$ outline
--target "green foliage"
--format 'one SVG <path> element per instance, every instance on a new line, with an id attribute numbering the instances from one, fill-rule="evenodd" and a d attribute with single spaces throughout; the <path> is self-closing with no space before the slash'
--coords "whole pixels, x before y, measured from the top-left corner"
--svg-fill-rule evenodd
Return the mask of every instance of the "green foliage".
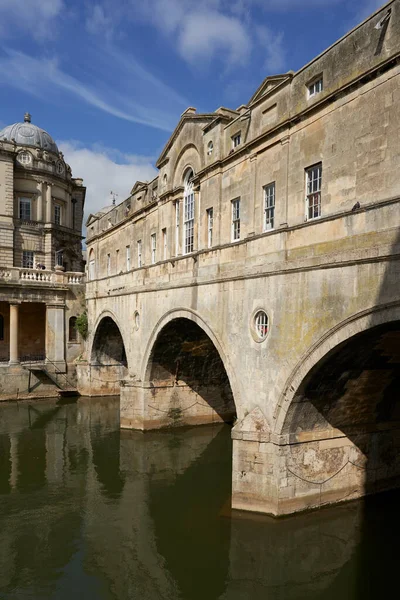
<path id="1" fill-rule="evenodd" d="M 87 338 L 88 332 L 88 321 L 87 314 L 88 313 L 84 312 L 77 317 L 76 322 L 76 328 L 79 333 L 84 340 Z"/>

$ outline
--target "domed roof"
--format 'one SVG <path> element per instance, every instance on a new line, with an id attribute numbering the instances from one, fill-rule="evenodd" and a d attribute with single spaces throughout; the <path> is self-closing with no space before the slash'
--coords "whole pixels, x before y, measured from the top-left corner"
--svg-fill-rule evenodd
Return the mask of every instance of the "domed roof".
<path id="1" fill-rule="evenodd" d="M 31 123 L 31 115 L 27 112 L 24 117 L 24 122 L 10 125 L 0 131 L 0 141 L 14 141 L 18 145 L 23 145 L 31 146 L 52 152 L 57 153 L 59 152 L 56 144 L 49 134 L 46 131 Z"/>

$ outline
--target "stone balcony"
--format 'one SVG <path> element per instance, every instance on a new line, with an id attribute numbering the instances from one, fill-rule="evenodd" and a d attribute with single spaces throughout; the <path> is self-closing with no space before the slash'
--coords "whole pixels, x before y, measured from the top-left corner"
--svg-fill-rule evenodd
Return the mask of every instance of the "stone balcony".
<path id="1" fill-rule="evenodd" d="M 0 284 L 22 285 L 37 284 L 50 287 L 59 286 L 63 287 L 67 286 L 84 284 L 86 275 L 82 272 L 68 272 L 36 269 L 12 267 L 0 267 Z"/>

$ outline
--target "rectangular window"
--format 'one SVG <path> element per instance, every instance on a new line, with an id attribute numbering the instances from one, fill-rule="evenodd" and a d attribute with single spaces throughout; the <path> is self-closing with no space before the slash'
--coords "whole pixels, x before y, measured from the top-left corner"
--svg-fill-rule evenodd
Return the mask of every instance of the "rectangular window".
<path id="1" fill-rule="evenodd" d="M 321 216 L 321 194 L 322 172 L 322 162 L 312 167 L 306 169 L 306 220 L 309 220 L 317 218 Z"/>
<path id="2" fill-rule="evenodd" d="M 111 274 L 111 254 L 107 254 L 107 276 L 110 276 Z"/>
<path id="3" fill-rule="evenodd" d="M 61 225 L 61 206 L 57 204 L 55 204 L 54 207 L 54 223 L 57 225 Z"/>
<path id="4" fill-rule="evenodd" d="M 180 227 L 180 205 L 179 201 L 176 201 L 175 204 L 175 255 L 177 256 L 179 252 Z"/>
<path id="5" fill-rule="evenodd" d="M 274 223 L 275 201 L 275 182 L 274 182 L 264 187 L 264 231 L 270 230 L 274 228 Z"/>
<path id="6" fill-rule="evenodd" d="M 31 220 L 31 199 L 29 198 L 20 198 L 19 201 L 19 219 L 24 220 Z"/>
<path id="7" fill-rule="evenodd" d="M 154 264 L 156 263 L 156 235 L 155 233 L 151 235 L 151 263 Z"/>
<path id="8" fill-rule="evenodd" d="M 126 271 L 130 271 L 131 267 L 131 249 L 129 244 L 127 247 L 126 245 Z"/>
<path id="9" fill-rule="evenodd" d="M 194 192 L 190 190 L 185 197 L 184 204 L 184 254 L 190 253 L 194 251 Z"/>
<path id="10" fill-rule="evenodd" d="M 235 241 L 240 239 L 240 199 L 236 199 L 231 202 L 232 206 L 232 241 Z"/>
<path id="11" fill-rule="evenodd" d="M 165 228 L 162 229 L 163 248 L 163 260 L 166 260 L 167 258 L 167 229 Z"/>
<path id="12" fill-rule="evenodd" d="M 119 249 L 117 249 L 116 252 L 116 273 L 120 272 L 119 271 Z"/>
<path id="13" fill-rule="evenodd" d="M 25 268 L 33 268 L 34 266 L 34 252 L 32 251 L 23 250 L 22 257 L 22 267 Z"/>
<path id="14" fill-rule="evenodd" d="M 63 266 L 63 251 L 61 250 L 55 252 L 55 264 L 59 266 Z"/>
<path id="15" fill-rule="evenodd" d="M 142 266 L 142 242 L 143 241 L 139 240 L 137 242 L 137 264 L 138 268 L 141 268 Z"/>
<path id="16" fill-rule="evenodd" d="M 322 76 L 310 83 L 308 86 L 308 97 L 310 98 L 323 91 L 323 80 Z"/>
<path id="17" fill-rule="evenodd" d="M 240 145 L 241 141 L 241 134 L 240 132 L 236 134 L 232 137 L 232 147 L 235 148 L 239 145 Z"/>
<path id="18" fill-rule="evenodd" d="M 207 208 L 207 248 L 211 248 L 213 244 L 213 208 L 209 208 L 208 210 Z"/>

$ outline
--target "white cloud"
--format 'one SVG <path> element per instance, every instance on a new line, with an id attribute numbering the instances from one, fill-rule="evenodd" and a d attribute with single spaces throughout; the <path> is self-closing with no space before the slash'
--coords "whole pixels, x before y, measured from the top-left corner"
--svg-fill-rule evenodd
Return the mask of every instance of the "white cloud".
<path id="1" fill-rule="evenodd" d="M 134 20 L 143 20 L 150 23 L 155 27 L 174 44 L 182 58 L 189 63 L 198 66 L 209 61 L 213 58 L 222 58 L 228 65 L 243 64 L 248 61 L 252 45 L 251 33 L 244 20 L 238 17 L 243 14 L 239 8 L 240 0 L 231 4 L 225 0 L 203 0 L 199 2 L 195 0 L 148 0 L 144 2 L 131 1 L 130 17 Z"/>
<path id="2" fill-rule="evenodd" d="M 65 160 L 71 166 L 73 177 L 82 177 L 87 190 L 85 208 L 85 221 L 90 214 L 111 203 L 110 196 L 111 190 L 118 194 L 117 202 L 119 203 L 129 196 L 130 191 L 137 180 L 145 181 L 153 179 L 158 172 L 153 166 L 150 158 L 136 155 L 123 154 L 117 150 L 100 146 L 86 147 L 75 141 L 60 141 L 57 146 L 64 154 Z"/>
<path id="3" fill-rule="evenodd" d="M 7 57 L 0 58 L 0 78 L 2 82 L 19 89 L 25 93 L 28 91 L 32 94 L 44 99 L 52 98 L 56 92 L 66 92 L 78 97 L 89 105 L 93 106 L 107 113 L 128 121 L 150 126 L 166 131 L 170 131 L 176 118 L 173 114 L 164 112 L 161 108 L 153 107 L 135 102 L 129 94 L 122 95 L 115 90 L 110 95 L 108 87 L 103 93 L 84 84 L 60 69 L 56 59 L 34 58 L 23 53 L 12 50 L 6 50 Z M 166 92 L 166 87 L 160 83 L 161 88 Z M 153 86 L 158 81 L 153 78 Z M 152 79 L 152 75 L 148 74 L 148 78 Z M 99 80 L 99 86 L 104 82 Z M 112 103 L 106 98 L 112 98 Z"/>
<path id="4" fill-rule="evenodd" d="M 245 64 L 248 60 L 251 48 L 251 39 L 243 25 L 237 18 L 224 15 L 214 11 L 187 14 L 181 23 L 178 36 L 178 44 L 182 56 L 191 63 L 210 60 L 219 53 L 223 54 L 230 65 Z"/>
<path id="5" fill-rule="evenodd" d="M 26 0 L 22 3 L 15 0 L 0 0 L 0 37 L 12 37 L 14 28 L 26 31 L 29 35 L 38 40 L 44 40 L 53 37 L 55 25 L 54 21 L 61 13 L 64 7 L 63 0 Z"/>
<path id="6" fill-rule="evenodd" d="M 277 74 L 284 71 L 286 60 L 286 54 L 283 42 L 284 37 L 282 32 L 276 32 L 265 26 L 259 26 L 255 29 L 258 40 L 265 53 L 265 62 L 264 66 L 268 73 L 269 74 Z"/>

